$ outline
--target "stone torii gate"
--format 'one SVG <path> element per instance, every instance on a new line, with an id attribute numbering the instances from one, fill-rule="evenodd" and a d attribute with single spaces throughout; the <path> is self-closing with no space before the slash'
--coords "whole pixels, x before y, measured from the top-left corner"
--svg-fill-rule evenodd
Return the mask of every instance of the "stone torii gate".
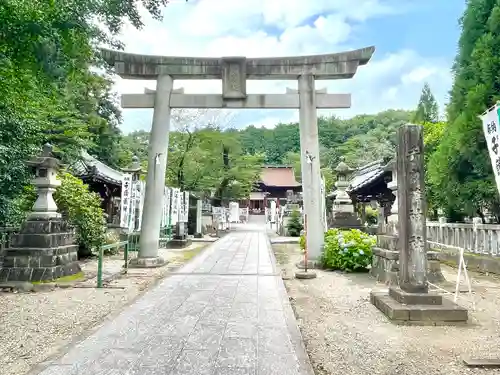
<path id="1" fill-rule="evenodd" d="M 146 89 L 144 94 L 122 94 L 122 108 L 154 108 L 148 155 L 148 170 L 138 259 L 138 266 L 153 267 L 164 262 L 158 256 L 158 245 L 170 125 L 170 113 L 172 108 L 226 108 L 230 109 L 259 108 L 279 109 L 294 108 L 299 109 L 302 177 L 304 207 L 308 223 L 307 247 L 310 261 L 319 260 L 324 242 L 324 230 L 320 188 L 321 184 L 317 119 L 317 109 L 351 108 L 351 94 L 327 94 L 325 90 L 315 90 L 315 80 L 350 79 L 356 73 L 358 66 L 367 64 L 374 51 L 374 46 L 357 50 L 333 54 L 276 58 L 256 58 L 234 57 L 211 58 L 171 57 L 134 54 L 104 49 L 102 53 L 105 60 L 115 67 L 115 72 L 124 79 L 157 80 L 156 91 Z M 288 89 L 286 94 L 246 94 L 246 79 L 271 80 L 298 80 L 298 90 Z M 184 94 L 183 89 L 173 90 L 173 79 L 222 79 L 222 94 Z"/>

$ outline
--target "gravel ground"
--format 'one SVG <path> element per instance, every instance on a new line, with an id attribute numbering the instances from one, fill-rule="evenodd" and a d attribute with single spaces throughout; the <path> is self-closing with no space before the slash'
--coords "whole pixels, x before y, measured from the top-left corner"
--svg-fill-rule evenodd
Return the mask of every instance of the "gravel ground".
<path id="1" fill-rule="evenodd" d="M 469 369 L 462 364 L 462 357 L 500 358 L 500 280 L 495 277 L 471 274 L 476 303 L 476 311 L 469 311 L 472 321 L 467 327 L 414 327 L 393 325 L 368 301 L 371 288 L 384 289 L 384 285 L 378 285 L 367 274 L 344 274 L 335 272 L 317 271 L 318 278 L 311 280 L 300 280 L 291 278 L 295 269 L 294 265 L 301 257 L 297 245 L 274 245 L 276 258 L 282 265 L 285 281 L 316 375 L 397 374 L 411 375 L 432 374 L 500 374 L 500 369 Z M 452 268 L 443 265 L 443 272 L 448 281 L 454 281 L 456 274 Z M 470 302 L 464 298 L 458 303 L 470 308 Z"/>
<path id="2" fill-rule="evenodd" d="M 29 293 L 0 293 L 0 375 L 22 375 L 27 373 L 32 366 L 45 360 L 50 356 L 55 355 L 67 345 L 90 329 L 99 325 L 109 315 L 120 311 L 138 297 L 158 280 L 166 276 L 168 272 L 182 264 L 198 253 L 205 244 L 195 243 L 187 251 L 161 250 L 159 254 L 170 261 L 169 266 L 153 269 L 130 269 L 129 274 L 111 282 L 109 288 L 100 289 L 86 288 L 57 289 L 49 292 Z M 123 260 L 107 258 L 105 262 L 109 269 L 116 268 L 114 263 L 123 264 Z M 92 272 L 95 261 L 85 262 L 84 271 Z M 95 285 L 95 278 L 81 284 Z"/>

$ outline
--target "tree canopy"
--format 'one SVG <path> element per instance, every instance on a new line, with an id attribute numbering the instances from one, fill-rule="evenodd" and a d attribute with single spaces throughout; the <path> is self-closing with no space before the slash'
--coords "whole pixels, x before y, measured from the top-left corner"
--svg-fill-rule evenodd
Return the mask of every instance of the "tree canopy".
<path id="1" fill-rule="evenodd" d="M 102 68 L 97 47 L 104 44 L 117 48 L 122 46 L 117 37 L 126 22 L 138 28 L 142 26 L 139 10 L 139 1 L 104 1 L 4 0 L 0 6 L 0 225 L 8 222 L 18 207 L 16 200 L 28 182 L 28 171 L 24 162 L 36 153 L 44 143 L 50 142 L 65 162 L 75 159 L 83 149 L 88 149 L 113 167 L 120 163 L 117 146 L 119 135 L 120 112 L 111 92 L 111 82 L 105 74 L 98 74 L 95 68 Z M 160 18 L 160 8 L 167 4 L 167 0 L 143 0 L 142 5 L 156 18 Z"/>
<path id="2" fill-rule="evenodd" d="M 499 202 L 481 122 L 478 116 L 498 100 L 500 92 L 500 79 L 498 75 L 500 61 L 497 56 L 500 45 L 500 5 L 495 0 L 469 0 L 464 14 L 461 20 L 462 32 L 459 42 L 459 46 L 453 69 L 454 81 L 447 110 L 448 119 L 444 137 L 430 157 L 428 166 L 429 180 L 435 187 L 437 203 L 452 217 L 480 214 L 485 207 L 499 214 Z"/>

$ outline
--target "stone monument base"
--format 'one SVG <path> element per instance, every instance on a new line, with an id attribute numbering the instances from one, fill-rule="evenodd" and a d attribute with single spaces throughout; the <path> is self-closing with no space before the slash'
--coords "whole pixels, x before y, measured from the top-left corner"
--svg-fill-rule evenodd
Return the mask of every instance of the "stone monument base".
<path id="1" fill-rule="evenodd" d="M 370 295 L 371 303 L 386 315 L 392 323 L 404 325 L 461 325 L 467 323 L 468 319 L 468 310 L 443 297 L 442 295 L 430 293 L 408 293 L 396 287 L 390 287 L 388 293 L 378 292 L 372 291 Z"/>
<path id="2" fill-rule="evenodd" d="M 370 272 L 371 275 L 376 278 L 378 282 L 384 283 L 388 285 L 399 285 L 398 277 L 399 267 L 399 261 L 398 238 L 392 235 L 377 235 L 377 247 L 373 248 L 372 266 Z M 438 252 L 427 251 L 428 271 L 428 281 L 433 284 L 438 284 L 446 281 L 441 270 Z"/>
<path id="3" fill-rule="evenodd" d="M 193 243 L 192 242 L 190 239 L 186 238 L 174 238 L 168 242 L 166 247 L 170 249 L 181 249 L 189 246 Z"/>
<path id="4" fill-rule="evenodd" d="M 159 257 L 153 257 L 151 258 L 136 258 L 132 259 L 129 263 L 129 268 L 155 268 L 163 266 L 167 264 L 167 263 L 163 258 Z"/>
<path id="5" fill-rule="evenodd" d="M 310 269 L 322 269 L 324 268 L 322 263 L 321 260 L 314 260 L 308 259 L 307 264 L 307 268 Z M 306 269 L 305 268 L 305 264 L 304 260 L 302 260 L 297 263 L 296 262 L 296 267 L 302 270 Z"/>
<path id="6" fill-rule="evenodd" d="M 78 261 L 78 245 L 74 244 L 75 233 L 67 222 L 58 218 L 52 219 L 30 219 L 23 224 L 19 234 L 11 236 L 11 247 L 4 251 L 3 265 L 0 271 L 0 282 L 21 281 L 35 282 L 55 280 L 59 278 L 76 274 L 81 271 Z"/>
<path id="7" fill-rule="evenodd" d="M 330 227 L 338 229 L 355 229 L 364 230 L 365 228 L 361 221 L 355 212 L 333 212 Z"/>

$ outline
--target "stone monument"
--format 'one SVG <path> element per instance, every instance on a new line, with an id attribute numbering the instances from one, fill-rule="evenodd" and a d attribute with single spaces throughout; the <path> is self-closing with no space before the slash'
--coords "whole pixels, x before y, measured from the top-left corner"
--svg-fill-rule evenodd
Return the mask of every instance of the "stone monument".
<path id="1" fill-rule="evenodd" d="M 61 183 L 56 177 L 61 164 L 52 154 L 52 147 L 46 143 L 41 156 L 27 163 L 35 169 L 35 177 L 33 181 L 37 194 L 37 198 L 27 219 L 23 224 L 19 233 L 11 237 L 11 247 L 5 250 L 4 255 L 3 267 L 0 271 L 0 282 L 19 281 L 27 281 L 31 282 L 48 281 L 75 274 L 81 271 L 77 258 L 78 246 L 75 242 L 75 236 L 74 229 L 60 215 L 56 204 L 52 196 L 55 190 Z"/>
<path id="2" fill-rule="evenodd" d="M 167 246 L 170 248 L 184 248 L 190 245 L 192 242 L 188 237 L 187 224 L 189 208 L 189 192 L 185 192 L 179 191 L 179 198 L 180 202 L 179 206 L 179 219 L 175 226 L 175 230 L 173 238 L 169 242 Z"/>
<path id="3" fill-rule="evenodd" d="M 171 108 L 227 108 L 231 109 L 256 108 L 282 109 L 291 108 L 299 109 L 301 155 L 304 207 L 310 221 L 310 235 L 307 239 L 310 259 L 320 260 L 324 241 L 321 208 L 319 146 L 317 124 L 317 109 L 351 108 L 350 94 L 328 94 L 323 90 L 316 90 L 315 85 L 316 80 L 350 79 L 354 76 L 359 66 L 367 64 L 376 48 L 370 47 L 352 51 L 325 55 L 270 58 L 225 57 L 220 58 L 190 57 L 174 57 L 139 55 L 103 49 L 101 54 L 108 63 L 114 65 L 116 73 L 125 79 L 156 80 L 156 91 L 147 90 L 144 94 L 122 94 L 122 108 L 154 108 L 153 123 L 151 128 L 147 178 L 139 253 L 138 257 L 142 263 L 155 263 L 154 259 L 158 257 L 158 245 L 163 193 L 163 178 L 166 170 Z M 298 80 L 298 90 L 289 90 L 284 94 L 248 94 L 246 90 L 246 79 L 283 80 Z M 173 90 L 174 79 L 222 79 L 222 94 L 201 95 L 197 94 L 184 94 L 183 89 Z M 307 163 L 305 154 L 311 155 L 311 164 Z"/>
<path id="4" fill-rule="evenodd" d="M 389 285 L 398 285 L 399 265 L 399 237 L 398 233 L 399 221 L 398 198 L 398 187 L 396 161 L 392 160 L 383 168 L 387 171 L 391 171 L 392 177 L 391 181 L 386 184 L 391 191 L 395 198 L 390 208 L 386 224 L 385 219 L 385 207 L 382 208 L 379 219 L 380 223 L 377 235 L 377 246 L 373 249 L 372 264 L 370 271 L 371 275 L 375 277 L 377 281 L 385 283 Z M 438 252 L 432 251 L 427 251 L 428 282 L 436 284 L 446 281 L 441 270 Z"/>
<path id="5" fill-rule="evenodd" d="M 335 169 L 337 176 L 337 180 L 335 183 L 336 189 L 336 196 L 332 208 L 332 220 L 331 225 L 333 228 L 346 229 L 365 229 L 361 221 L 354 209 L 352 201 L 346 191 L 349 185 L 349 178 L 354 170 L 347 165 L 342 157 L 340 162 Z"/>
<path id="6" fill-rule="evenodd" d="M 388 293 L 371 291 L 371 302 L 387 316 L 393 323 L 406 324 L 429 325 L 465 323 L 468 319 L 468 313 L 466 309 L 446 299 L 441 295 L 429 292 L 428 287 L 426 222 L 425 215 L 424 167 L 423 132 L 422 126 L 409 124 L 398 129 L 397 166 L 399 228 L 399 286 L 391 286 Z"/>
<path id="7" fill-rule="evenodd" d="M 196 202 L 196 232 L 194 235 L 195 238 L 202 238 L 203 236 L 202 230 L 203 212 L 203 202 L 201 198 L 199 198 Z"/>

